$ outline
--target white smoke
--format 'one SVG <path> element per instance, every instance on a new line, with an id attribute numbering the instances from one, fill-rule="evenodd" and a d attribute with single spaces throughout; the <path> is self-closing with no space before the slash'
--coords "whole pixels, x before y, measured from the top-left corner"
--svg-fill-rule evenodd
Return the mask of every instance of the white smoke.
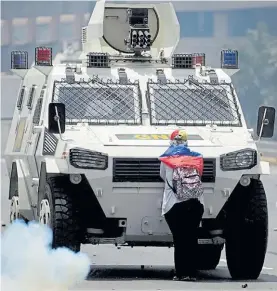
<path id="1" fill-rule="evenodd" d="M 80 252 L 75 253 L 66 248 L 51 249 L 52 235 L 52 230 L 46 226 L 33 222 L 27 224 L 19 220 L 8 226 L 6 230 L 2 233 L 1 240 L 1 280 L 2 290 L 9 291 L 62 291 L 67 290 L 86 278 L 90 270 L 90 261 L 87 255 Z"/>

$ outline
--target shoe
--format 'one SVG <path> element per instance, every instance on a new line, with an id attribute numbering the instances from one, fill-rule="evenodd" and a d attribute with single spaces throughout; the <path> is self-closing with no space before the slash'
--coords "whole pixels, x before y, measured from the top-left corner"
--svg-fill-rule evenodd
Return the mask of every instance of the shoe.
<path id="1" fill-rule="evenodd" d="M 180 279 L 180 281 L 190 281 L 195 282 L 196 281 L 196 277 L 192 276 L 182 276 Z"/>

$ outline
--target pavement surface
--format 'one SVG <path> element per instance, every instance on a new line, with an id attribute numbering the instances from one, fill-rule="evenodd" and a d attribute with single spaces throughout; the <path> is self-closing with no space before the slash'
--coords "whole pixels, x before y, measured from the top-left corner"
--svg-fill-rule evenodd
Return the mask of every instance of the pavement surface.
<path id="1" fill-rule="evenodd" d="M 236 281 L 232 280 L 228 271 L 225 254 L 225 250 L 223 250 L 220 262 L 216 270 L 199 272 L 199 282 L 175 282 L 171 280 L 173 267 L 173 249 L 163 248 L 138 247 L 136 248 L 125 247 L 117 248 L 112 245 L 93 246 L 89 245 L 82 245 L 82 251 L 88 254 L 92 262 L 91 273 L 86 280 L 74 288 L 74 290 L 227 290 L 238 290 L 244 288 L 251 290 L 277 290 L 277 231 L 273 231 L 277 226 L 277 167 L 272 165 L 271 170 L 272 174 L 262 178 L 266 191 L 268 199 L 269 217 L 269 238 L 268 249 L 263 269 L 259 279 L 255 281 Z M 2 173 L 1 180 L 1 217 L 2 223 L 8 223 L 9 202 L 7 198 L 8 192 L 8 180 L 5 165 L 2 161 L 1 166 Z"/>

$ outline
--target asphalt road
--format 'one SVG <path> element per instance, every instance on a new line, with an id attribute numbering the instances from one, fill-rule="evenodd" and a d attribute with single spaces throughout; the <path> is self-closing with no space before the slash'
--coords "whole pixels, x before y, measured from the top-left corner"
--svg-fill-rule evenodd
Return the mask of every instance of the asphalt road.
<path id="1" fill-rule="evenodd" d="M 268 249 L 263 269 L 261 274 L 258 280 L 250 282 L 232 281 L 227 268 L 225 254 L 225 250 L 222 251 L 222 255 L 219 266 L 213 271 L 204 271 L 199 273 L 199 282 L 174 282 L 171 280 L 173 267 L 173 249 L 163 248 L 138 248 L 122 247 L 118 249 L 114 246 L 110 245 L 102 246 L 94 246 L 86 245 L 82 246 L 82 250 L 88 254 L 92 262 L 91 273 L 87 280 L 75 287 L 74 290 L 192 290 L 237 290 L 241 289 L 243 284 L 247 283 L 247 290 L 277 290 L 277 231 L 272 230 L 277 227 L 277 167 L 272 167 L 272 175 L 263 177 L 264 185 L 267 193 L 269 212 L 269 238 Z M 9 206 L 7 198 L 8 192 L 8 183 L 5 169 L 5 165 L 1 163 L 2 174 L 1 181 L 1 218 L 2 222 L 8 222 L 8 216 Z M 140 268 L 143 264 L 144 268 Z"/>

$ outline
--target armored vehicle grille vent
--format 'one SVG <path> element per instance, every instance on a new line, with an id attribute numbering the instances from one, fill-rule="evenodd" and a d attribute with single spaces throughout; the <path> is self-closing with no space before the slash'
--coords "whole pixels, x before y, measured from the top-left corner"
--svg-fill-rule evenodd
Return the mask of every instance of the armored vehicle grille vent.
<path id="1" fill-rule="evenodd" d="M 86 43 L 87 41 L 87 27 L 83 27 L 82 30 L 82 43 Z"/>
<path id="2" fill-rule="evenodd" d="M 27 103 L 27 107 L 30 111 L 32 109 L 34 97 L 35 95 L 36 86 L 34 85 L 33 85 L 29 93 L 29 97 Z"/>
<path id="3" fill-rule="evenodd" d="M 162 179 L 160 177 L 160 161 L 156 159 L 145 159 L 123 158 L 114 158 L 113 161 L 113 182 L 162 182 Z M 202 182 L 215 182 L 216 168 L 215 159 L 204 159 L 204 169 L 202 178 Z"/>
<path id="4" fill-rule="evenodd" d="M 44 95 L 46 90 L 46 86 L 43 86 L 41 91 L 40 94 L 40 98 L 44 98 Z"/>
<path id="5" fill-rule="evenodd" d="M 45 129 L 44 142 L 43 151 L 43 155 L 54 155 L 56 150 L 58 140 L 53 134 L 49 133 L 47 129 Z"/>
<path id="6" fill-rule="evenodd" d="M 25 93 L 25 86 L 23 86 L 20 91 L 17 103 L 17 107 L 19 111 L 20 110 L 22 109 L 22 105 Z"/>
<path id="7" fill-rule="evenodd" d="M 87 54 L 87 67 L 90 68 L 95 67 L 104 68 L 108 68 L 110 65 L 110 59 L 108 53 L 91 53 Z"/>
<path id="8" fill-rule="evenodd" d="M 43 98 L 39 98 L 37 101 L 36 107 L 34 112 L 33 119 L 33 124 L 35 125 L 39 125 L 41 113 L 43 101 Z"/>

